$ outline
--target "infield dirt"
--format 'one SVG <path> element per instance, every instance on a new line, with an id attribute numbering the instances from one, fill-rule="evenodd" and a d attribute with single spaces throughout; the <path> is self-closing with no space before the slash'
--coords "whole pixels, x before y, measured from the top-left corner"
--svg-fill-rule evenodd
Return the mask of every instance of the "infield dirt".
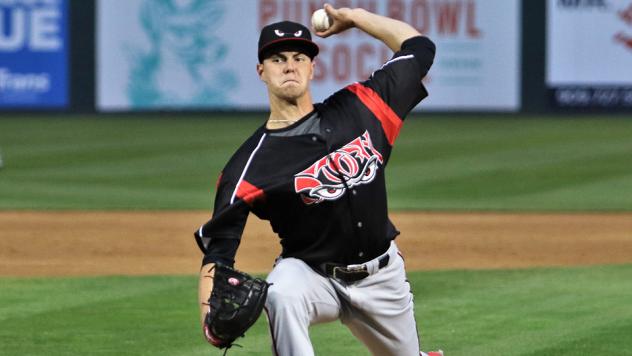
<path id="1" fill-rule="evenodd" d="M 192 236 L 193 231 L 209 218 L 209 212 L 44 212 L 0 211 L 0 276 L 136 275 L 171 274 L 197 274 L 202 256 Z M 391 218 L 402 233 L 396 240 L 405 257 L 408 270 L 519 268 L 534 267 L 632 263 L 632 214 L 506 214 L 484 213 L 405 213 L 392 213 Z M 236 267 L 252 273 L 264 273 L 269 271 L 280 248 L 277 237 L 272 233 L 268 223 L 251 216 L 236 259 Z"/>

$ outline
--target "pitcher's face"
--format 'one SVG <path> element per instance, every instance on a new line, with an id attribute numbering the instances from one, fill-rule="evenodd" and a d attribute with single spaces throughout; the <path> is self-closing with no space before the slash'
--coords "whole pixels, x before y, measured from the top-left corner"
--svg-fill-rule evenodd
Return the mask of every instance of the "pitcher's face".
<path id="1" fill-rule="evenodd" d="M 314 63 L 309 56 L 301 52 L 293 51 L 282 51 L 271 55 L 264 59 L 262 63 L 257 65 L 257 70 L 261 79 L 267 86 L 270 94 L 286 101 L 294 101 L 307 93 L 309 89 L 309 83 L 313 79 L 314 69 Z"/>

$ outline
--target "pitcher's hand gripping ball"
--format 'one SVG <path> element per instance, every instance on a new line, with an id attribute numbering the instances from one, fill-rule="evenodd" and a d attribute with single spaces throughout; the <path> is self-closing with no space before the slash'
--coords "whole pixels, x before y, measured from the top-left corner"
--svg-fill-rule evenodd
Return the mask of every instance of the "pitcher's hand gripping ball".
<path id="1" fill-rule="evenodd" d="M 321 32 L 326 31 L 333 24 L 333 20 L 329 16 L 324 9 L 317 9 L 313 14 L 311 18 L 311 22 L 313 27 L 315 31 Z"/>
<path id="2" fill-rule="evenodd" d="M 256 321 L 260 315 L 264 306 L 269 285 L 266 281 L 249 275 L 222 264 L 216 264 L 213 282 L 213 289 L 209 301 L 210 309 L 204 320 L 204 334 L 209 343 L 219 348 L 229 348 L 238 337 L 242 337 L 245 333 Z"/>

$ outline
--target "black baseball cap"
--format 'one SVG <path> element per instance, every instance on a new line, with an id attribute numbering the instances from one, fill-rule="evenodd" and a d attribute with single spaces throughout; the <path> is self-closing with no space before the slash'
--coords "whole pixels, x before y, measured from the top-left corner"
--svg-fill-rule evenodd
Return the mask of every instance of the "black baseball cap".
<path id="1" fill-rule="evenodd" d="M 287 21 L 283 21 L 267 25 L 261 29 L 258 45 L 258 59 L 261 64 L 265 56 L 273 50 L 286 49 L 291 49 L 298 50 L 306 54 L 312 59 L 319 53 L 319 48 L 312 40 L 311 34 L 308 28 L 298 23 Z"/>

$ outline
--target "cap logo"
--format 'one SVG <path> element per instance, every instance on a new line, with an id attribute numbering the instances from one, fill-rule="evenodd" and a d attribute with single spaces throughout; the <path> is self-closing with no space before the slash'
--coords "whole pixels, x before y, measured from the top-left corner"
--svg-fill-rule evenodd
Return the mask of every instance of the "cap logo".
<path id="1" fill-rule="evenodd" d="M 285 35 L 285 33 L 277 29 L 275 29 L 274 32 L 278 37 L 284 37 Z M 302 34 L 302 30 L 300 30 L 294 33 L 295 38 L 296 37 L 300 37 Z"/>

